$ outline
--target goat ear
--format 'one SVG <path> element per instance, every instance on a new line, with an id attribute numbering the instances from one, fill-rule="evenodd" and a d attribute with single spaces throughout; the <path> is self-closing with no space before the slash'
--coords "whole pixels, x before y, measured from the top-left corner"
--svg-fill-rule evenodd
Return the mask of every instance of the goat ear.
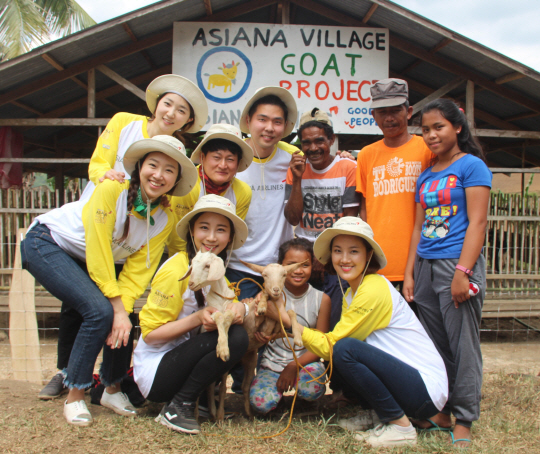
<path id="1" fill-rule="evenodd" d="M 301 266 L 303 265 L 311 259 L 306 259 L 305 261 L 284 266 L 285 270 L 286 270 L 287 274 L 293 272 Z"/>
<path id="2" fill-rule="evenodd" d="M 240 262 L 252 270 L 260 274 L 262 274 L 262 273 L 265 268 L 265 267 L 258 265 L 245 262 L 241 260 L 240 261 Z"/>
<path id="3" fill-rule="evenodd" d="M 179 279 L 179 281 L 181 281 L 185 279 L 191 275 L 192 270 L 192 266 L 189 266 L 189 267 L 184 276 Z"/>
<path id="4" fill-rule="evenodd" d="M 214 256 L 211 261 L 207 279 L 209 281 L 216 281 L 222 278 L 225 274 L 225 268 L 222 260 L 219 256 Z"/>

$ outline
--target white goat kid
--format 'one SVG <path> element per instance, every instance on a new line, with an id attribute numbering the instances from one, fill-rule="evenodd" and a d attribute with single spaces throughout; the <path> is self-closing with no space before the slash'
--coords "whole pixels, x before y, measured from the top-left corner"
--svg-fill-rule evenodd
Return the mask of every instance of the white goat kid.
<path id="1" fill-rule="evenodd" d="M 236 315 L 226 307 L 235 299 L 235 294 L 233 290 L 229 288 L 225 277 L 225 267 L 222 259 L 211 252 L 203 252 L 200 250 L 191 261 L 191 265 L 186 273 L 180 280 L 186 279 L 189 275 L 189 281 L 188 285 L 190 290 L 196 291 L 210 285 L 210 290 L 205 295 L 205 299 L 208 307 L 212 307 L 218 310 L 211 315 L 217 326 L 218 334 L 218 341 L 216 349 L 217 356 L 224 361 L 228 361 L 230 357 L 228 342 L 228 331 Z"/>

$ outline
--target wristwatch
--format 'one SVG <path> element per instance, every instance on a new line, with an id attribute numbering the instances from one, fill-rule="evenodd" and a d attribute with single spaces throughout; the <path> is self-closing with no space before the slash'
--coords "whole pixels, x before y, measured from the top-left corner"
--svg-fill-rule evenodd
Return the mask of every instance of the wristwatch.
<path id="1" fill-rule="evenodd" d="M 249 308 L 248 304 L 244 302 L 245 310 L 244 318 L 246 318 L 248 316 L 249 312 Z"/>
<path id="2" fill-rule="evenodd" d="M 457 269 L 463 272 L 469 276 L 471 276 L 473 275 L 473 271 L 469 269 L 465 268 L 465 267 L 458 264 L 454 267 Z"/>

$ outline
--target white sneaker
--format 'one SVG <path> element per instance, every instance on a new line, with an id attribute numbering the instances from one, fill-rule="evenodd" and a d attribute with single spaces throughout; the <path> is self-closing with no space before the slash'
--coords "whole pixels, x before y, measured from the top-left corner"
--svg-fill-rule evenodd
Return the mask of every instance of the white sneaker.
<path id="1" fill-rule="evenodd" d="M 338 425 L 346 430 L 353 432 L 365 431 L 374 427 L 381 423 L 379 418 L 374 410 L 360 410 L 358 414 L 355 416 L 347 419 L 343 418 L 339 419 L 337 423 Z"/>
<path id="2" fill-rule="evenodd" d="M 101 405 L 108 408 L 112 410 L 118 414 L 124 416 L 137 416 L 137 411 L 130 401 L 126 394 L 119 392 L 113 394 L 109 394 L 105 389 L 102 395 L 100 402 Z"/>
<path id="3" fill-rule="evenodd" d="M 355 434 L 354 438 L 359 441 L 364 441 L 373 447 L 389 447 L 399 445 L 416 445 L 417 441 L 417 434 L 415 429 L 411 426 L 412 430 L 405 432 L 398 430 L 396 425 L 392 424 L 380 424 L 373 429 Z"/>
<path id="4" fill-rule="evenodd" d="M 82 426 L 88 426 L 93 423 L 93 419 L 88 409 L 84 400 L 76 401 L 68 404 L 66 399 L 64 404 L 64 408 L 63 412 L 66 419 L 68 423 L 75 425 Z"/>

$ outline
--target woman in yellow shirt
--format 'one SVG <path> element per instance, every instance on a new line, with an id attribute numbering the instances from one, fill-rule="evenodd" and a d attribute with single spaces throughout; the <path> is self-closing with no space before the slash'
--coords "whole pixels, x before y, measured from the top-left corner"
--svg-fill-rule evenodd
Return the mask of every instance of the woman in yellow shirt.
<path id="1" fill-rule="evenodd" d="M 120 383 L 125 376 L 131 354 L 125 355 L 132 326 L 128 316 L 133 310 L 134 301 L 143 293 L 157 267 L 164 248 L 165 241 L 173 227 L 172 211 L 163 205 L 166 194 L 183 195 L 191 190 L 197 178 L 196 169 L 186 155 L 182 143 L 170 136 L 157 136 L 152 139 L 145 139 L 132 144 L 126 152 L 124 163 L 132 176 L 131 180 L 123 183 L 107 180 L 98 186 L 89 199 L 67 204 L 36 218 L 21 246 L 22 265 L 51 293 L 80 314 L 83 320 L 76 337 L 67 367 L 62 371 L 64 383 L 70 389 L 63 409 L 68 423 L 84 426 L 92 424 L 92 418 L 85 404 L 84 389 L 92 384 L 94 365 L 100 350 L 104 348 L 101 381 L 107 386 L 100 403 L 123 415 L 132 416 L 137 413 L 126 396 L 120 392 Z M 116 264 L 124 264 L 117 279 L 115 272 Z"/>
<path id="2" fill-rule="evenodd" d="M 248 339 L 246 331 L 239 325 L 247 314 L 247 305 L 234 301 L 227 306 L 235 313 L 235 320 L 228 333 L 230 357 L 226 362 L 216 356 L 218 333 L 211 315 L 217 309 L 206 306 L 205 294 L 209 291 L 207 287 L 195 291 L 189 288 L 187 279 L 178 279 L 188 274 L 191 262 L 197 251 L 211 252 L 226 261 L 228 251 L 238 248 L 244 244 L 248 234 L 247 226 L 237 214 L 235 205 L 223 197 L 215 195 L 205 195 L 197 201 L 192 211 L 184 216 L 177 226 L 178 235 L 187 243 L 186 251 L 179 251 L 162 266 L 153 279 L 151 293 L 139 316 L 142 334 L 134 353 L 134 377 L 141 392 L 147 399 L 156 402 L 167 402 L 160 413 L 159 422 L 169 428 L 182 433 L 197 434 L 200 428 L 194 414 L 196 401 L 203 390 L 220 377 L 242 358 L 247 349 Z M 205 328 L 206 332 L 197 335 L 200 326 Z"/>
<path id="3" fill-rule="evenodd" d="M 89 180 L 80 200 L 88 200 L 98 184 L 106 179 L 115 180 L 122 183 L 129 178 L 129 172 L 126 172 L 123 161 L 126 151 L 133 142 L 161 135 L 172 136 L 183 141 L 183 133 L 195 133 L 203 127 L 207 120 L 208 108 L 206 100 L 202 92 L 193 82 L 179 75 L 167 74 L 154 79 L 148 86 L 146 92 L 146 101 L 151 117 L 123 112 L 114 115 L 99 138 L 89 165 Z M 74 341 L 82 321 L 81 316 L 67 305 L 62 305 L 58 336 L 57 367 L 60 372 L 67 366 Z M 57 397 L 66 389 L 63 385 L 63 378 L 59 371 L 38 395 L 42 399 L 51 399 Z M 130 339 L 130 349 L 134 340 Z"/>
<path id="4" fill-rule="evenodd" d="M 328 361 L 333 347 L 334 374 L 338 374 L 345 385 L 344 394 L 356 396 L 366 409 L 352 420 L 338 421 L 342 427 L 357 432 L 356 439 L 365 441 L 373 447 L 416 443 L 416 431 L 409 421 L 408 416 L 420 419 L 432 418 L 444 405 L 448 396 L 448 383 L 443 361 L 424 329 L 403 298 L 386 278 L 375 273 L 386 265 L 386 257 L 378 244 L 373 238 L 373 232 L 368 224 L 356 217 L 343 217 L 319 236 L 314 245 L 314 252 L 317 259 L 326 266 L 326 271 L 336 273 L 351 285 L 343 297 L 342 315 L 332 332 L 326 334 L 301 326 L 303 344 L 308 350 Z M 380 425 L 365 432 L 376 423 Z"/>

